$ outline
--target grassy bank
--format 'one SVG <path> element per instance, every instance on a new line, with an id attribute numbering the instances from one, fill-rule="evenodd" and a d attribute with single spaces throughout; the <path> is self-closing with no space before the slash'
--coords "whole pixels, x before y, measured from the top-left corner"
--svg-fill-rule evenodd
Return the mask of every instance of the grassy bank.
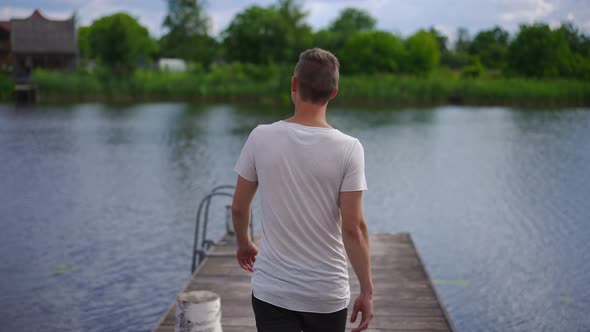
<path id="1" fill-rule="evenodd" d="M 0 101 L 9 101 L 12 97 L 14 87 L 14 83 L 10 74 L 6 72 L 0 72 Z"/>
<path id="2" fill-rule="evenodd" d="M 342 100 L 347 100 L 374 103 L 394 103 L 409 104 L 432 103 L 436 104 L 445 103 L 452 103 L 482 105 L 529 105 L 533 106 L 556 105 L 590 105 L 590 82 L 563 80 L 535 80 L 520 78 L 467 78 L 434 76 L 428 78 L 383 76 L 378 78 L 368 77 L 353 77 L 343 79 L 342 86 L 344 91 Z"/>
<path id="3" fill-rule="evenodd" d="M 289 103 L 290 69 L 272 68 L 261 68 L 243 66 L 224 66 L 207 71 L 177 73 L 149 71 L 137 71 L 132 76 L 121 79 L 114 79 L 105 75 L 82 73 L 54 73 L 39 71 L 33 75 L 43 101 L 152 101 L 169 100 L 225 102 Z M 496 105 L 524 105 L 539 106 L 562 105 L 590 105 L 590 82 L 571 80 L 535 80 L 531 79 L 494 77 L 464 78 L 457 74 L 449 72 L 438 72 L 426 77 L 385 75 L 367 76 L 342 76 L 339 95 L 335 102 L 339 104 L 381 104 L 404 105 L 454 103 Z"/>

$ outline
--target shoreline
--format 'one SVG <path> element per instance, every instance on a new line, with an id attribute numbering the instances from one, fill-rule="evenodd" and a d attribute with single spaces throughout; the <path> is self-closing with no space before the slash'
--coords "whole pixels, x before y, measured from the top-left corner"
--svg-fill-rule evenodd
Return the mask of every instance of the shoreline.
<path id="1" fill-rule="evenodd" d="M 165 96 L 139 96 L 121 95 L 117 96 L 99 95 L 88 95 L 80 96 L 55 94 L 47 95 L 40 94 L 38 105 L 68 103 L 153 103 L 178 102 L 200 104 L 233 104 L 275 106 L 290 106 L 290 100 L 286 101 L 279 97 L 274 98 L 253 96 L 207 97 L 198 96 L 192 97 L 179 96 L 175 97 Z M 516 100 L 483 100 L 455 98 L 450 98 L 438 100 L 399 100 L 377 99 L 371 100 L 359 98 L 344 98 L 340 101 L 338 97 L 330 102 L 330 106 L 373 107 L 430 107 L 450 105 L 460 106 L 515 107 L 531 108 L 548 107 L 590 107 L 590 98 L 586 100 Z M 13 103 L 13 100 L 5 100 L 1 103 Z"/>

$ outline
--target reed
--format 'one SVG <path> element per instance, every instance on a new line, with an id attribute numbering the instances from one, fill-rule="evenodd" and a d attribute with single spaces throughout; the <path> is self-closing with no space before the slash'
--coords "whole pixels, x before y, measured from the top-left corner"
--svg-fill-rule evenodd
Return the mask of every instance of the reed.
<path id="1" fill-rule="evenodd" d="M 0 72 L 0 101 L 5 101 L 10 100 L 11 97 L 13 92 L 14 87 L 14 83 L 12 79 L 8 73 Z"/>
<path id="2" fill-rule="evenodd" d="M 492 105 L 509 104 L 551 105 L 555 104 L 590 105 L 590 82 L 563 79 L 557 80 L 537 80 L 521 78 L 471 78 L 449 77 L 423 77 L 380 75 L 369 77 L 346 77 L 342 79 L 339 99 L 343 100 L 364 101 L 371 103 L 398 103 L 402 104 L 425 103 L 443 103 L 488 104 Z"/>
<path id="3" fill-rule="evenodd" d="M 116 100 L 121 99 L 137 101 L 170 100 L 203 101 L 232 101 L 280 103 L 289 101 L 290 69 L 277 67 L 270 68 L 242 65 L 217 66 L 208 71 L 171 72 L 149 71 L 138 71 L 128 77 L 116 79 L 102 73 L 65 73 L 38 71 L 34 72 L 34 81 L 38 86 L 42 99 L 62 101 L 93 100 Z M 366 76 L 342 76 L 339 94 L 335 102 L 339 104 L 399 104 L 403 105 L 453 103 L 497 105 L 590 105 L 590 82 L 563 79 L 553 80 L 541 80 L 520 78 L 492 77 L 466 78 L 454 73 L 438 72 L 427 76 L 409 76 L 385 74 Z"/>

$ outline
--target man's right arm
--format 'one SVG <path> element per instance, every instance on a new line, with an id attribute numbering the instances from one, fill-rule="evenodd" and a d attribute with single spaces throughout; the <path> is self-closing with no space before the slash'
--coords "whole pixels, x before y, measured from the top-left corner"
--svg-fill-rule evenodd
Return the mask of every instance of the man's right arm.
<path id="1" fill-rule="evenodd" d="M 362 191 L 352 191 L 350 192 L 341 192 L 339 202 L 342 219 L 342 232 L 343 240 L 348 257 L 358 279 L 360 286 L 360 294 L 355 301 L 351 317 L 351 322 L 355 322 L 358 312 L 362 312 L 362 319 L 358 327 L 352 330 L 355 332 L 361 331 L 367 328 L 373 316 L 373 287 L 369 249 L 368 229 L 364 217 L 362 207 Z"/>

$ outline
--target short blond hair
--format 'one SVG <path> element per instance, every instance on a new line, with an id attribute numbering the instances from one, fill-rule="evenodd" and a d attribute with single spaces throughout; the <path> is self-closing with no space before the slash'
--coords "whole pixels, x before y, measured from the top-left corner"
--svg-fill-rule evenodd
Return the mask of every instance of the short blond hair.
<path id="1" fill-rule="evenodd" d="M 333 92 L 337 89 L 339 78 L 339 62 L 335 55 L 328 51 L 318 48 L 313 48 L 305 51 L 300 54 L 298 63 L 295 68 L 295 74 L 300 95 L 303 101 L 319 104 L 324 104 L 328 102 L 332 96 Z"/>

